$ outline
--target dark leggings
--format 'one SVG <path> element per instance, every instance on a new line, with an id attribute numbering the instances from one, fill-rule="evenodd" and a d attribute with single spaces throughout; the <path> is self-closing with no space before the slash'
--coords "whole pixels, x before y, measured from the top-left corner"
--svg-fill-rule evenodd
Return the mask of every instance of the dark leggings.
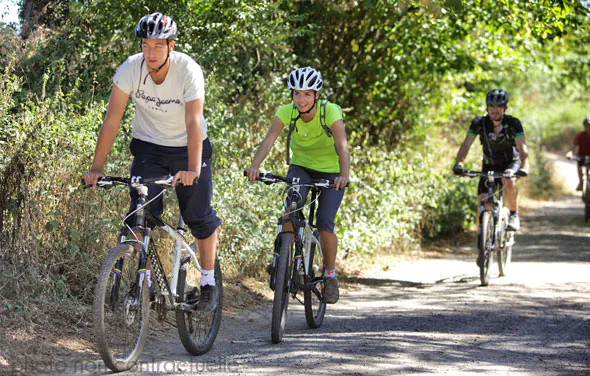
<path id="1" fill-rule="evenodd" d="M 344 195 L 344 189 L 336 190 L 332 188 L 322 190 L 318 200 L 319 204 L 318 206 L 316 223 L 318 230 L 334 233 L 334 220 Z M 326 173 L 317 171 L 294 165 L 290 165 L 287 178 L 299 177 L 303 181 L 314 179 L 327 179 L 332 181 L 340 175 L 337 173 Z M 300 207 L 304 205 L 307 197 L 308 187 L 300 187 L 299 196 L 295 197 L 291 194 L 292 199 L 297 200 Z"/>

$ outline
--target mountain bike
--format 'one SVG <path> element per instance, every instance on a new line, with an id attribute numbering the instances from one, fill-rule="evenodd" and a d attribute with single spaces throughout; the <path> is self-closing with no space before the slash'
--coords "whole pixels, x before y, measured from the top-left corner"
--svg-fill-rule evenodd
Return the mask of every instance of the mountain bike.
<path id="1" fill-rule="evenodd" d="M 507 228 L 510 212 L 508 208 L 503 206 L 503 188 L 500 178 L 510 179 L 514 177 L 514 173 L 510 172 L 497 172 L 465 171 L 464 176 L 473 178 L 482 176 L 486 178 L 485 184 L 488 190 L 487 195 L 481 202 L 479 213 L 480 218 L 479 225 L 478 246 L 479 250 L 478 259 L 478 265 L 480 269 L 480 281 L 482 286 L 488 286 L 490 277 L 490 267 L 493 262 L 494 253 L 497 253 L 497 260 L 500 276 L 505 276 L 511 261 L 512 249 L 514 242 L 514 232 Z M 496 189 L 499 184 L 499 189 Z"/>
<path id="2" fill-rule="evenodd" d="M 166 188 L 148 202 L 148 185 L 154 185 L 171 189 L 173 176 L 159 178 L 119 177 L 103 176 L 97 183 L 97 187 L 108 188 L 117 185 L 128 186 L 139 194 L 138 207 L 124 219 L 119 244 L 109 251 L 101 267 L 95 289 L 94 314 L 94 323 L 97 348 L 105 364 L 115 373 L 133 368 L 139 358 L 145 344 L 149 326 L 150 306 L 157 314 L 160 322 L 165 321 L 168 311 L 174 311 L 179 336 L 186 350 L 193 355 L 200 355 L 208 352 L 216 338 L 221 322 L 223 295 L 222 275 L 218 259 L 215 260 L 214 274 L 219 293 L 216 309 L 211 313 L 198 312 L 196 308 L 200 296 L 199 279 L 201 268 L 194 249 L 189 245 L 184 237 L 185 225 L 181 216 L 175 230 L 152 213 L 147 205 L 165 192 Z M 171 277 L 168 281 L 155 245 L 152 241 L 152 230 L 148 223 L 160 228 L 175 241 L 173 253 Z M 134 227 L 126 225 L 124 220 L 135 213 Z M 153 279 L 151 286 L 148 279 Z"/>
<path id="3" fill-rule="evenodd" d="M 584 217 L 586 222 L 590 221 L 590 189 L 589 185 L 590 171 L 590 156 L 583 157 L 573 157 L 577 161 L 583 161 L 582 167 L 583 171 L 582 175 L 583 179 L 582 199 L 585 204 L 585 212 Z"/>
<path id="4" fill-rule="evenodd" d="M 277 183 L 286 184 L 287 198 L 285 206 L 285 212 L 278 220 L 278 226 L 273 248 L 273 259 L 267 270 L 270 275 L 270 287 L 274 292 L 271 329 L 271 338 L 273 343 L 281 342 L 286 327 L 289 296 L 304 305 L 307 324 L 311 328 L 317 328 L 321 326 L 326 312 L 324 268 L 324 259 L 319 239 L 319 233 L 314 223 L 315 209 L 316 203 L 323 189 L 333 187 L 331 181 L 320 179 L 316 179 L 303 182 L 297 178 L 289 179 L 285 177 L 262 172 L 257 180 L 269 185 Z M 301 186 L 309 187 L 311 192 L 308 220 L 303 213 L 304 207 L 298 207 L 297 200 L 292 200 L 293 195 L 297 195 Z M 288 231 L 283 229 L 286 223 L 290 223 L 293 229 Z M 303 303 L 298 296 L 299 292 L 303 292 Z"/>

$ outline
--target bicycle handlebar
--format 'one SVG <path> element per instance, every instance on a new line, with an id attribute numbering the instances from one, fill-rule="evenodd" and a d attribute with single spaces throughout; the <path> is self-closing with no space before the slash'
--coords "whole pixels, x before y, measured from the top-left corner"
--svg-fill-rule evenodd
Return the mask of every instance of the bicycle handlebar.
<path id="1" fill-rule="evenodd" d="M 575 156 L 571 159 L 581 162 L 579 161 L 584 162 L 584 165 L 590 165 L 590 156 L 585 156 L 581 157 L 579 156 Z"/>
<path id="2" fill-rule="evenodd" d="M 260 173 L 260 176 L 256 180 L 264 183 L 268 185 L 281 182 L 290 185 L 300 185 L 309 187 L 326 188 L 334 188 L 334 182 L 327 179 L 313 179 L 306 181 L 296 181 L 297 178 L 288 179 L 287 177 L 273 174 L 269 173 Z M 248 176 L 247 171 L 244 170 L 244 176 Z M 347 188 L 349 184 L 347 182 L 346 186 Z"/>
<path id="3" fill-rule="evenodd" d="M 135 184 L 142 185 L 156 185 L 164 187 L 172 187 L 173 176 L 166 176 L 154 178 L 129 177 L 103 176 L 98 179 L 97 183 L 97 187 L 104 188 L 106 189 L 116 185 L 125 185 L 130 186 Z M 89 184 L 86 184 L 82 178 L 82 183 L 84 190 L 93 186 Z M 182 182 L 178 181 L 177 184 L 182 184 Z"/>
<path id="4" fill-rule="evenodd" d="M 467 170 L 461 175 L 468 177 L 473 178 L 481 176 L 487 177 L 512 179 L 512 178 L 516 177 L 515 173 L 513 172 L 506 172 L 502 171 L 500 172 L 490 171 L 486 172 L 478 171 L 473 171 Z"/>

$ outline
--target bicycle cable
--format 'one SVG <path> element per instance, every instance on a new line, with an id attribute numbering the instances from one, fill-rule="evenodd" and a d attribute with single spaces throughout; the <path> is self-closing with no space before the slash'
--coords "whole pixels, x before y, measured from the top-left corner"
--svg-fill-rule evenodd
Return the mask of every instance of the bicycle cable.
<path id="1" fill-rule="evenodd" d="M 305 204 L 299 208 L 296 209 L 292 211 L 286 213 L 283 215 L 290 215 L 297 212 L 297 211 L 301 211 L 305 209 L 305 208 L 318 201 L 319 198 L 322 192 L 320 190 L 317 195 L 315 199 L 310 202 Z M 284 195 L 286 191 L 288 196 L 288 191 L 293 187 L 289 186 L 283 190 L 283 195 Z M 297 190 L 297 194 L 298 194 L 300 199 L 302 199 L 303 198 L 299 192 Z"/>
<path id="2" fill-rule="evenodd" d="M 122 221 L 125 226 L 133 236 L 137 242 L 141 243 L 137 236 L 130 226 L 127 224 L 126 220 L 140 210 L 144 208 L 159 197 L 163 195 L 166 189 L 162 189 L 162 191 L 143 205 L 143 206 L 137 208 L 126 216 L 127 217 L 124 217 Z"/>

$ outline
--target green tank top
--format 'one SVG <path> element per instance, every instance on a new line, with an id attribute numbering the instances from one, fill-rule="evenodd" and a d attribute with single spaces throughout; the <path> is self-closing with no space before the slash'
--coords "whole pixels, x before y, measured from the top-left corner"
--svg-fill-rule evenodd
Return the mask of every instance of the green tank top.
<path id="1" fill-rule="evenodd" d="M 340 173 L 340 168 L 338 158 L 334 142 L 334 138 L 327 135 L 322 126 L 320 120 L 320 102 L 318 102 L 315 117 L 309 122 L 305 122 L 301 119 L 297 120 L 295 129 L 292 132 L 290 145 L 292 156 L 290 163 L 296 165 L 314 170 L 319 172 Z M 335 104 L 328 102 L 326 105 L 326 124 L 330 129 L 335 121 L 343 119 L 341 107 Z M 292 115 L 297 116 L 297 110 L 293 108 L 293 102 L 279 108 L 276 114 L 277 118 L 288 128 L 291 122 Z"/>

